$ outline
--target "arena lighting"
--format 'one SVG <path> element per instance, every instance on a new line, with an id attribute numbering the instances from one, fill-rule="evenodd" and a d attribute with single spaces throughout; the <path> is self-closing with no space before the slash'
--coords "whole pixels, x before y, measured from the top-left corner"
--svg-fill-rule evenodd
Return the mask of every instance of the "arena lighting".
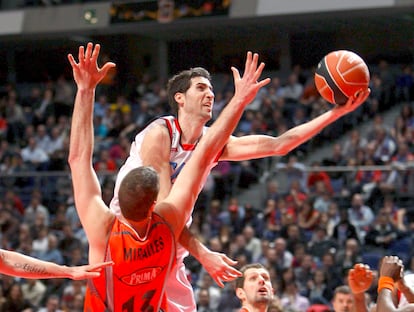
<path id="1" fill-rule="evenodd" d="M 94 9 L 88 9 L 84 11 L 84 15 L 83 16 L 85 21 L 90 24 L 96 24 L 98 21 L 98 19 L 96 15 L 96 10 Z"/>

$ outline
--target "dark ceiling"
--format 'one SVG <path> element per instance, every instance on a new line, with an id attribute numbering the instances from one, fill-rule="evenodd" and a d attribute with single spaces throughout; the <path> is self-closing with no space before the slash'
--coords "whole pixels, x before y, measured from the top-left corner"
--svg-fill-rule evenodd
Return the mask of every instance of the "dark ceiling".
<path id="1" fill-rule="evenodd" d="M 176 40 L 223 39 L 253 35 L 270 36 L 276 32 L 286 32 L 290 34 L 309 32 L 328 31 L 335 31 L 347 27 L 354 29 L 375 28 L 381 31 L 391 28 L 400 28 L 406 30 L 414 30 L 414 7 L 400 7 L 402 8 L 334 12 L 316 13 L 297 15 L 266 16 L 251 18 L 230 18 L 221 16 L 208 18 L 192 19 L 191 18 L 178 20 L 168 24 L 161 24 L 153 21 L 118 24 L 114 24 L 106 28 L 86 30 L 75 32 L 32 34 L 25 36 L 4 36 L 0 38 L 1 44 L 27 44 L 31 45 L 34 40 L 40 45 L 39 39 L 43 39 L 46 45 L 51 41 L 81 41 L 85 38 L 97 36 L 132 35 L 139 35 L 162 40 L 172 41 Z"/>

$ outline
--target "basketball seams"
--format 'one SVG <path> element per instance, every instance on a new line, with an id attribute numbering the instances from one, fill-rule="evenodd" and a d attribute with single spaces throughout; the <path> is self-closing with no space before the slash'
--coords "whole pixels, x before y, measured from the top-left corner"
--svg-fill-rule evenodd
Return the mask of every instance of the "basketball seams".
<path id="1" fill-rule="evenodd" d="M 341 90 L 335 81 L 333 77 L 332 72 L 329 67 L 329 63 L 327 58 L 326 57 L 320 62 L 321 71 L 327 73 L 326 77 L 322 75 L 319 75 L 324 82 L 325 82 L 325 86 L 329 90 L 329 94 L 328 95 L 325 88 L 322 90 L 326 92 L 319 91 L 323 93 L 328 101 L 334 104 L 337 103 L 342 104 L 346 102 L 347 98 L 346 94 Z"/>
<path id="2" fill-rule="evenodd" d="M 358 82 L 352 81 L 348 81 L 346 78 L 347 74 L 351 73 L 353 71 L 358 70 L 356 69 L 360 68 L 364 69 L 366 67 L 364 63 L 358 63 L 356 65 L 341 73 L 341 75 L 345 83 L 349 85 L 361 86 L 365 86 L 368 82 L 368 81 L 369 80 L 365 79 L 365 81 Z M 365 75 L 364 79 L 365 78 L 367 78 L 366 75 Z"/>
<path id="3" fill-rule="evenodd" d="M 349 80 L 349 74 L 359 68 L 364 69 L 366 66 L 363 60 L 358 56 L 354 56 L 357 63 L 350 68 L 349 68 L 344 71 L 340 71 L 342 70 L 341 65 L 346 67 L 344 61 L 346 63 L 347 53 L 354 53 L 349 51 L 344 50 L 340 50 L 333 54 L 327 55 L 326 59 L 328 60 L 327 65 L 328 70 L 329 68 L 329 74 L 332 78 L 338 88 L 344 94 L 348 97 L 353 95 L 356 87 L 365 86 L 368 84 L 368 81 L 357 82 L 353 82 Z M 345 87 L 352 87 L 348 89 L 350 90 L 345 90 Z M 331 69 L 329 65 L 333 66 L 333 70 Z M 335 62 L 335 57 L 337 57 L 337 62 Z M 329 61 L 330 61 L 335 64 L 330 64 Z M 348 74 L 348 80 L 346 77 Z"/>
<path id="4" fill-rule="evenodd" d="M 339 58 L 335 65 L 333 58 L 333 55 L 329 55 L 325 57 L 326 67 L 328 73 L 332 80 L 332 82 L 340 91 L 345 97 L 349 97 L 349 94 L 347 94 L 346 90 L 344 90 L 342 86 L 339 82 L 346 83 L 346 82 L 339 69 L 339 66 L 345 56 L 344 55 L 343 51 L 338 51 L 339 57 Z M 331 70 L 331 65 L 333 68 L 333 70 Z M 330 63 L 331 60 L 333 64 Z"/>
<path id="5" fill-rule="evenodd" d="M 345 82 L 339 70 L 339 65 L 344 57 L 344 55 L 343 51 L 339 51 L 336 53 L 340 55 L 339 56 L 338 61 L 335 60 L 335 56 L 334 54 L 330 54 L 325 57 L 326 68 L 329 75 L 331 77 L 333 82 L 336 86 L 344 95 L 349 96 L 343 89 L 339 83 L 338 82 Z"/>
<path id="6" fill-rule="evenodd" d="M 330 86 L 329 85 L 327 81 L 322 75 L 316 74 L 318 78 L 324 82 L 322 88 L 320 85 L 319 88 L 319 92 L 324 94 L 324 95 L 330 99 L 330 102 L 334 102 L 334 93 Z M 329 93 L 329 97 L 328 95 L 327 93 Z"/>

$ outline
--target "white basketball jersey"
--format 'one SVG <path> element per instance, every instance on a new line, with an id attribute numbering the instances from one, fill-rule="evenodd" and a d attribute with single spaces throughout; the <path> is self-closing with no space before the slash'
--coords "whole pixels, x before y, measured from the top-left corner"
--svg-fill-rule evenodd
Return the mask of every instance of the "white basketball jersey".
<path id="1" fill-rule="evenodd" d="M 152 122 L 136 135 L 135 140 L 132 142 L 129 156 L 119 171 L 115 184 L 114 195 L 111 201 L 110 206 L 111 210 L 115 212 L 117 215 L 121 214 L 119 205 L 118 196 L 119 187 L 122 180 L 129 171 L 142 165 L 142 160 L 140 154 L 141 145 L 145 135 L 154 125 L 164 125 L 168 128 L 171 140 L 170 159 L 170 164 L 172 171 L 171 178 L 171 182 L 174 183 L 179 173 L 185 164 L 190 158 L 195 146 L 182 146 L 180 141 L 181 135 L 181 129 L 177 119 L 173 116 L 165 116 L 157 119 Z M 178 243 L 177 254 L 178 259 L 186 257 L 188 254 L 187 250 L 182 247 Z M 192 222 L 192 218 L 191 216 L 187 222 L 187 226 L 190 226 Z M 204 134 L 208 127 L 204 127 L 203 132 Z M 211 168 L 215 166 L 218 163 L 216 161 Z"/>

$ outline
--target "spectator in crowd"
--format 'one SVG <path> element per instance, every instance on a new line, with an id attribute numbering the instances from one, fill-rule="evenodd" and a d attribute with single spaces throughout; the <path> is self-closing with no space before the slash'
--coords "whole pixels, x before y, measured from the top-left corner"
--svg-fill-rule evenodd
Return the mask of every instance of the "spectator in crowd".
<path id="1" fill-rule="evenodd" d="M 338 223 L 334 226 L 332 236 L 337 242 L 338 246 L 344 246 L 347 239 L 352 238 L 357 239 L 360 243 L 360 241 L 358 233 L 356 226 L 352 224 L 349 218 L 349 214 L 347 209 L 343 208 L 339 210 L 339 219 Z"/>
<path id="2" fill-rule="evenodd" d="M 50 134 L 49 134 L 45 124 L 39 124 L 36 129 L 35 137 L 37 145 L 39 148 L 47 152 L 48 153 L 51 140 Z"/>
<path id="3" fill-rule="evenodd" d="M 34 238 L 32 242 L 32 249 L 33 255 L 39 258 L 45 254 L 48 249 L 48 241 L 49 229 L 46 225 L 42 225 L 42 226 L 36 228 L 36 233 Z M 61 264 L 63 263 L 58 263 Z"/>
<path id="4" fill-rule="evenodd" d="M 252 227 L 255 233 L 255 237 L 261 238 L 263 229 L 264 227 L 264 222 L 263 218 L 264 218 L 262 210 L 255 207 L 250 203 L 248 202 L 244 204 L 244 217 L 242 221 L 243 227 L 244 229 L 247 225 L 248 226 Z"/>
<path id="5" fill-rule="evenodd" d="M 24 222 L 25 222 L 29 224 L 33 224 L 35 223 L 36 215 L 39 213 L 43 214 L 45 219 L 45 226 L 49 226 L 50 220 L 50 216 L 49 209 L 42 203 L 43 195 L 42 197 L 42 192 L 38 189 L 34 189 L 31 194 L 30 202 L 28 206 L 26 206 L 24 213 Z"/>
<path id="6" fill-rule="evenodd" d="M 64 312 L 61 308 L 60 310 L 60 305 L 61 301 L 59 296 L 52 294 L 51 295 L 47 297 L 45 306 L 37 310 L 37 312 Z"/>
<path id="7" fill-rule="evenodd" d="M 35 127 L 39 125 L 46 124 L 47 119 L 50 117 L 54 117 L 58 113 L 56 110 L 55 100 L 54 95 L 55 97 L 54 91 L 51 87 L 47 87 L 43 92 L 41 100 L 37 106 L 36 103 L 33 107 L 32 123 Z"/>
<path id="8" fill-rule="evenodd" d="M 281 237 L 279 237 L 275 239 L 274 243 L 274 247 L 269 249 L 270 251 L 274 249 L 275 255 L 274 261 L 275 267 L 279 272 L 286 268 L 291 267 L 291 266 L 293 259 L 293 255 L 287 248 L 287 243 L 285 239 Z"/>
<path id="9" fill-rule="evenodd" d="M 333 193 L 333 189 L 331 181 L 331 178 L 326 171 L 321 170 L 317 170 L 314 168 L 317 168 L 322 165 L 319 163 L 321 162 L 315 161 L 311 164 L 311 169 L 312 171 L 308 174 L 307 181 L 307 189 L 311 192 L 316 192 L 317 186 L 316 186 L 318 182 L 320 182 L 325 186 L 325 190 L 331 194 Z"/>
<path id="10" fill-rule="evenodd" d="M 306 168 L 304 164 L 300 162 L 297 156 L 293 155 L 289 155 L 287 163 L 277 162 L 276 169 L 278 170 L 278 174 L 284 173 L 286 176 L 286 182 L 290 189 L 294 188 L 298 192 L 302 193 L 307 191 L 307 177 Z"/>
<path id="11" fill-rule="evenodd" d="M 246 250 L 250 251 L 252 256 L 252 262 L 257 262 L 261 255 L 262 254 L 261 243 L 260 239 L 256 236 L 255 231 L 253 227 L 249 225 L 246 225 L 243 229 L 243 235 L 245 239 L 246 244 L 245 249 L 246 247 Z"/>
<path id="12" fill-rule="evenodd" d="M 314 205 L 315 199 L 314 197 L 309 197 L 301 201 L 300 201 L 298 205 L 297 220 L 299 226 L 304 233 L 307 238 L 311 238 L 316 228 L 320 223 L 321 219 L 321 212 L 315 209 Z"/>
<path id="13" fill-rule="evenodd" d="M 65 262 L 69 263 L 71 258 L 72 253 L 72 249 L 73 250 L 77 248 L 83 250 L 83 245 L 81 241 L 78 237 L 76 237 L 70 224 L 66 224 L 63 226 L 62 237 L 59 241 L 58 246 L 59 250 L 61 250 Z"/>
<path id="14" fill-rule="evenodd" d="M 327 279 L 326 272 L 320 269 L 315 269 L 312 279 L 308 280 L 307 287 L 309 290 L 306 294 L 311 304 L 319 304 L 328 305 L 331 301 L 333 296 L 332 291 L 328 286 L 326 282 Z"/>
<path id="15" fill-rule="evenodd" d="M 85 295 L 86 288 L 86 284 L 84 281 L 80 280 L 72 280 L 74 281 L 69 281 L 69 282 L 65 287 L 63 291 L 63 295 L 61 299 L 61 303 L 62 307 L 63 308 L 70 311 L 75 308 L 76 303 L 76 299 L 79 295 L 81 299 L 82 297 L 82 311 L 83 309 L 83 299 Z"/>
<path id="16" fill-rule="evenodd" d="M 321 164 L 323 166 L 339 167 L 344 166 L 347 164 L 346 158 L 350 158 L 353 153 L 352 151 L 348 151 L 348 156 L 346 157 L 344 156 L 346 148 L 346 142 L 350 141 L 345 141 L 344 145 L 337 143 L 333 145 L 331 154 L 322 159 Z M 330 182 L 332 190 L 335 194 L 340 194 L 344 186 L 345 178 L 343 172 L 339 171 L 329 171 L 328 174 L 330 178 Z M 359 132 L 352 130 L 351 135 L 359 136 Z"/>
<path id="17" fill-rule="evenodd" d="M 286 248 L 289 252 L 293 253 L 297 245 L 300 245 L 305 244 L 308 242 L 306 237 L 302 230 L 301 229 L 296 223 L 292 222 L 291 222 L 284 225 L 283 230 L 281 237 L 285 239 L 286 241 Z"/>
<path id="18" fill-rule="evenodd" d="M 335 257 L 336 266 L 340 267 L 344 273 L 345 272 L 350 269 L 356 264 L 362 262 L 361 249 L 359 242 L 356 238 L 348 238 L 345 242 L 345 248 L 338 248 Z"/>
<path id="19" fill-rule="evenodd" d="M 26 279 L 22 281 L 21 289 L 22 289 L 23 298 L 28 301 L 32 303 L 36 308 L 39 308 L 42 299 L 46 290 L 46 286 L 45 286 L 44 282 L 38 279 Z"/>
<path id="20" fill-rule="evenodd" d="M 5 300 L 0 307 L 0 311 L 4 312 L 13 311 L 17 311 L 34 312 L 35 306 L 30 302 L 23 297 L 22 289 L 20 284 L 16 282 L 12 285 L 11 286 L 6 296 Z"/>
<path id="21" fill-rule="evenodd" d="M 72 304 L 71 308 L 68 309 L 68 312 L 83 312 L 84 300 L 84 296 L 81 294 L 76 294 L 72 302 Z"/>
<path id="22" fill-rule="evenodd" d="M 403 237 L 402 233 L 399 230 L 392 222 L 391 219 L 392 217 L 390 212 L 384 209 L 381 209 L 376 217 L 374 222 L 370 229 L 367 232 L 365 238 L 365 246 L 366 246 L 372 249 L 379 249 L 386 250 L 394 243 L 399 239 Z"/>
<path id="23" fill-rule="evenodd" d="M 39 258 L 45 261 L 48 261 L 53 262 L 59 264 L 69 264 L 69 263 L 65 261 L 62 251 L 58 248 L 59 241 L 57 236 L 53 233 L 48 233 L 47 238 L 47 250 L 40 254 L 39 253 Z M 86 263 L 82 263 L 82 265 L 84 264 Z"/>
<path id="24" fill-rule="evenodd" d="M 24 126 L 26 122 L 24 111 L 19 101 L 17 91 L 14 89 L 10 89 L 7 94 L 4 110 L 4 116 L 7 121 L 7 131 L 6 135 L 8 142 L 15 144 L 20 144 L 20 140 L 23 136 L 24 131 L 25 127 Z"/>
<path id="25" fill-rule="evenodd" d="M 195 298 L 200 297 L 200 293 L 201 293 L 205 290 L 207 290 L 208 296 L 208 304 L 209 302 L 208 308 L 212 311 L 217 311 L 220 302 L 221 294 L 221 289 L 214 284 L 214 280 L 212 278 L 208 273 L 204 273 L 201 277 L 199 281 L 196 283 L 198 284 L 194 292 Z"/>
<path id="26" fill-rule="evenodd" d="M 243 225 L 243 220 L 245 211 L 243 206 L 239 204 L 237 197 L 232 197 L 229 201 L 227 205 L 227 209 L 221 212 L 220 215 L 221 222 L 223 226 L 228 228 L 232 235 L 236 235 L 241 233 Z"/>
<path id="27" fill-rule="evenodd" d="M 371 208 L 364 204 L 364 199 L 360 193 L 355 193 L 352 197 L 351 206 L 348 210 L 348 215 L 350 223 L 355 226 L 358 234 L 359 240 L 363 242 L 365 239 L 365 235 L 372 225 L 375 218 L 375 216 Z"/>
<path id="28" fill-rule="evenodd" d="M 197 305 L 197 311 L 202 312 L 217 312 L 217 309 L 211 309 L 210 306 L 210 297 L 208 289 L 204 288 L 200 288 L 198 292 L 197 293 L 196 301 Z"/>
<path id="29" fill-rule="evenodd" d="M 328 251 L 323 255 L 319 264 L 318 263 L 318 268 L 322 269 L 326 274 L 327 279 L 326 280 L 327 285 L 330 289 L 334 289 L 338 286 L 344 283 L 344 273 L 341 269 L 341 268 L 336 266 L 335 257 L 334 253 L 332 251 Z"/>
<path id="30" fill-rule="evenodd" d="M 274 199 L 268 199 L 266 203 L 264 213 L 265 229 L 263 233 L 263 237 L 269 240 L 273 240 L 278 237 L 282 235 L 282 231 L 286 229 L 284 227 L 291 223 L 295 216 L 295 212 L 292 208 L 288 209 L 286 201 L 282 196 L 276 200 Z"/>
<path id="31" fill-rule="evenodd" d="M 282 304 L 283 309 L 296 312 L 305 311 L 309 308 L 310 302 L 308 298 L 300 294 L 298 285 L 296 280 L 291 280 L 286 284 L 284 289 L 282 290 L 282 294 L 280 300 L 281 306 Z"/>
<path id="32" fill-rule="evenodd" d="M 393 196 L 385 196 L 383 199 L 383 204 L 381 210 L 385 212 L 390 214 L 390 220 L 398 230 L 399 231 L 403 234 L 407 234 L 407 228 L 408 224 L 406 216 L 407 209 L 404 207 L 400 207 L 397 202 L 397 198 Z"/>
<path id="33" fill-rule="evenodd" d="M 330 252 L 337 252 L 338 245 L 335 240 L 328 235 L 326 228 L 322 225 L 321 225 L 314 229 L 311 239 L 307 242 L 308 252 L 313 256 L 314 256 L 317 261 L 320 261 L 325 253 Z"/>
<path id="34" fill-rule="evenodd" d="M 36 170 L 43 171 L 48 169 L 49 160 L 49 156 L 47 155 L 46 151 L 37 146 L 36 138 L 33 136 L 28 138 L 28 145 L 21 150 L 21 155 L 23 160 L 32 170 Z"/>
<path id="35" fill-rule="evenodd" d="M 294 268 L 294 274 L 295 278 L 297 281 L 299 288 L 300 293 L 304 294 L 308 294 L 310 285 L 309 282 L 313 279 L 315 272 L 316 268 L 316 264 L 312 255 L 308 253 L 305 253 L 302 259 L 296 268 Z"/>

